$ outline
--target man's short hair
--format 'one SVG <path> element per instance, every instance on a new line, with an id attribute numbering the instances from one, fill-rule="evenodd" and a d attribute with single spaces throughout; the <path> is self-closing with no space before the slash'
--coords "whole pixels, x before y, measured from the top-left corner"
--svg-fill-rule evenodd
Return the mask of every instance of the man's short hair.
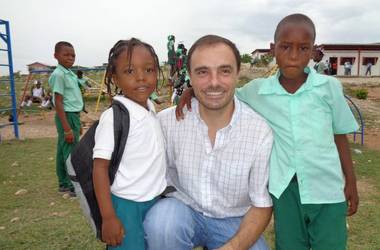
<path id="1" fill-rule="evenodd" d="M 305 23 L 303 24 L 309 25 L 312 30 L 312 39 L 314 44 L 316 36 L 316 31 L 315 26 L 312 20 L 307 16 L 303 14 L 297 13 L 296 14 L 292 14 L 285 17 L 279 22 L 276 28 L 274 35 L 274 41 L 275 43 L 278 39 L 279 32 L 282 27 L 286 24 L 291 23 L 296 24 Z"/>
<path id="2" fill-rule="evenodd" d="M 64 41 L 60 41 L 56 43 L 55 48 L 55 53 L 59 52 L 61 48 L 67 46 L 65 47 L 69 47 L 73 48 L 73 45 L 71 43 Z"/>
<path id="3" fill-rule="evenodd" d="M 234 54 L 236 60 L 237 66 L 237 70 L 239 71 L 240 70 L 241 62 L 240 53 L 235 44 L 229 40 L 225 38 L 215 35 L 207 35 L 198 39 L 191 47 L 188 53 L 188 59 L 187 68 L 190 73 L 191 67 L 191 59 L 192 55 L 197 48 L 204 46 L 208 46 L 218 44 L 224 44 L 231 48 Z"/>

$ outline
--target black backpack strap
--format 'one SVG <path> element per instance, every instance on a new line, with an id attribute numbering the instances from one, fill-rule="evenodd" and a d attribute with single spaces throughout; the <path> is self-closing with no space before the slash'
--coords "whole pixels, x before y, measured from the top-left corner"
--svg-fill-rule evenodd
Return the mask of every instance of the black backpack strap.
<path id="1" fill-rule="evenodd" d="M 111 159 L 109 170 L 110 185 L 112 185 L 122 157 L 123 155 L 128 136 L 129 132 L 130 123 L 130 119 L 128 109 L 120 102 L 116 100 L 113 100 L 112 105 L 113 112 L 114 118 L 114 150 Z"/>

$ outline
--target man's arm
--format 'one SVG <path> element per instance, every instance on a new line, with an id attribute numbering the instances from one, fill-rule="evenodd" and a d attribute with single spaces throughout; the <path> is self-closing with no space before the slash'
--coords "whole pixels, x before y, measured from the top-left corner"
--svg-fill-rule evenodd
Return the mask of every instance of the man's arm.
<path id="1" fill-rule="evenodd" d="M 337 147 L 343 172 L 345 177 L 345 186 L 344 191 L 346 199 L 348 203 L 348 208 L 347 215 L 350 216 L 356 213 L 357 211 L 359 200 L 357 189 L 356 179 L 355 174 L 353 168 L 352 160 L 350 152 L 349 145 L 347 138 L 345 134 L 335 134 L 334 137 L 335 143 Z"/>
<path id="2" fill-rule="evenodd" d="M 238 232 L 223 246 L 218 250 L 238 250 L 249 249 L 258 239 L 264 231 L 269 223 L 271 218 L 272 212 L 272 207 L 261 208 L 255 207 L 251 207 L 246 214 L 243 219 L 239 228 Z"/>
<path id="3" fill-rule="evenodd" d="M 61 122 L 64 132 L 65 137 L 65 141 L 68 143 L 73 143 L 74 141 L 74 137 L 73 132 L 67 120 L 66 115 L 64 109 L 63 100 L 63 96 L 57 93 L 54 94 L 55 98 L 55 103 L 56 111 L 57 115 Z"/>

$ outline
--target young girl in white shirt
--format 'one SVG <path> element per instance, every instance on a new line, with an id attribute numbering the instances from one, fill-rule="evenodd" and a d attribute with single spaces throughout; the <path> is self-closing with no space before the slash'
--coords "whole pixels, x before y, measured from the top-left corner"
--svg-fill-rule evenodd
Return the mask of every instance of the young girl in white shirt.
<path id="1" fill-rule="evenodd" d="M 166 166 L 165 151 L 161 129 L 155 113 L 154 106 L 149 97 L 155 89 L 160 71 L 159 60 L 152 46 L 137 39 L 133 38 L 129 40 L 119 40 L 110 51 L 105 82 L 110 93 L 112 85 L 121 92 L 113 98 L 125 105 L 129 112 L 130 118 L 130 127 L 127 141 L 121 161 L 112 186 L 110 184 L 108 171 L 111 157 L 114 147 L 113 114 L 112 108 L 107 109 L 101 116 L 95 135 L 95 146 L 93 151 L 94 165 L 93 175 L 94 187 L 102 218 L 102 240 L 108 245 L 108 249 L 126 249 L 141 250 L 145 249 L 143 223 L 146 213 L 166 187 L 165 172 Z"/>

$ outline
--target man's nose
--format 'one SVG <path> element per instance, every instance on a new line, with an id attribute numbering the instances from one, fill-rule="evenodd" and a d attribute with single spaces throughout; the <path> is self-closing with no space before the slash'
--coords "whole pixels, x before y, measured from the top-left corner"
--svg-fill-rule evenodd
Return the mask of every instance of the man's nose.
<path id="1" fill-rule="evenodd" d="M 214 86 L 218 85 L 219 81 L 218 80 L 219 75 L 218 77 L 218 73 L 215 69 L 215 71 L 212 71 L 210 77 L 210 83 L 213 87 Z"/>

